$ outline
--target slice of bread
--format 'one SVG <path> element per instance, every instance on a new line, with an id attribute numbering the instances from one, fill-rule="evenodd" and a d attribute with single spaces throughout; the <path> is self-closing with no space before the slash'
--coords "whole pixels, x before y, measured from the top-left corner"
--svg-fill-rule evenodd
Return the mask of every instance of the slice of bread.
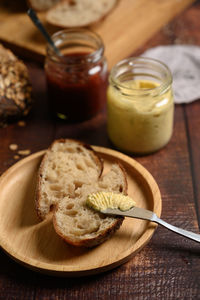
<path id="1" fill-rule="evenodd" d="M 43 11 L 47 10 L 57 3 L 58 2 L 61 0 L 27 0 L 29 6 L 33 8 L 34 10 L 39 11 Z"/>
<path id="2" fill-rule="evenodd" d="M 108 14 L 115 5 L 118 0 L 97 0 L 99 1 L 91 0 L 63 0 L 49 10 L 48 11 L 46 17 L 47 22 L 53 25 L 58 26 L 65 28 L 88 26 L 95 23 L 99 21 Z"/>
<path id="3" fill-rule="evenodd" d="M 121 225 L 123 221 L 123 217 L 112 217 L 106 216 L 101 213 L 95 211 L 87 206 L 86 207 L 86 202 L 88 194 L 100 191 L 114 191 L 112 192 L 127 194 L 127 184 L 126 175 L 123 167 L 118 164 L 113 164 L 110 171 L 99 179 L 83 185 L 75 191 L 75 197 L 66 196 L 58 204 L 53 216 L 54 227 L 58 235 L 60 235 L 66 242 L 75 246 L 93 247 L 107 240 Z"/>
<path id="4" fill-rule="evenodd" d="M 51 207 L 55 205 L 65 197 L 75 197 L 77 188 L 78 190 L 82 185 L 97 181 L 103 170 L 103 163 L 102 161 L 91 147 L 78 141 L 70 139 L 60 139 L 53 142 L 51 146 L 47 150 L 44 156 L 39 169 L 37 186 L 36 191 L 36 202 L 37 214 L 41 219 L 45 219 L 51 209 Z"/>

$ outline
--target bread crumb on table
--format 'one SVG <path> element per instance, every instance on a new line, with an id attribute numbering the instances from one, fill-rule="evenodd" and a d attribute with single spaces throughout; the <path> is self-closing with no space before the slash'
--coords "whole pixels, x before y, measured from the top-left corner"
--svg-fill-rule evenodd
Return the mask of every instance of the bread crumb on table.
<path id="1" fill-rule="evenodd" d="M 18 155 L 14 155 L 14 159 L 17 160 L 21 157 Z"/>
<path id="2" fill-rule="evenodd" d="M 26 126 L 26 122 L 21 120 L 22 121 L 18 121 L 18 126 L 23 127 L 24 127 Z"/>
<path id="3" fill-rule="evenodd" d="M 32 152 L 28 149 L 24 150 L 19 150 L 18 153 L 20 155 L 25 155 L 25 156 L 30 154 Z"/>
<path id="4" fill-rule="evenodd" d="M 10 144 L 9 147 L 10 150 L 14 151 L 18 149 L 18 145 L 16 144 Z"/>

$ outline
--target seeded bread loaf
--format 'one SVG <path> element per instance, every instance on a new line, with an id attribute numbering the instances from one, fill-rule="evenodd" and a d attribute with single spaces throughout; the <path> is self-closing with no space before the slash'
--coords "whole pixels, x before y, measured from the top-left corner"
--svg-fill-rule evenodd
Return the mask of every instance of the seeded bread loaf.
<path id="1" fill-rule="evenodd" d="M 4 46 L 0 44 L 0 58 L 1 58 L 0 62 L 3 62 L 9 60 L 16 60 L 16 56 L 11 52 L 12 51 L 8 49 L 4 47 L 2 47 Z"/>
<path id="2" fill-rule="evenodd" d="M 112 217 L 106 216 L 86 206 L 86 202 L 88 194 L 100 191 L 114 191 L 112 192 L 127 194 L 127 183 L 124 169 L 119 164 L 113 164 L 110 171 L 96 181 L 94 179 L 92 182 L 83 185 L 75 191 L 75 196 L 73 197 L 68 196 L 63 198 L 58 204 L 55 212 L 53 216 L 54 227 L 58 235 L 60 235 L 66 242 L 75 246 L 93 247 L 107 240 L 121 225 L 123 221 L 123 217 Z"/>
<path id="3" fill-rule="evenodd" d="M 59 1 L 57 5 L 53 6 L 47 13 L 46 18 L 47 22 L 54 25 L 62 27 L 75 27 L 88 26 L 99 21 L 108 14 L 115 5 L 117 0 L 65 0 Z"/>
<path id="4" fill-rule="evenodd" d="M 103 169 L 102 161 L 91 147 L 78 141 L 69 139 L 60 139 L 55 141 L 54 141 L 45 154 L 40 166 L 38 177 L 38 182 L 36 192 L 36 205 L 38 216 L 43 220 L 48 214 L 52 206 L 54 206 L 66 196 L 75 197 L 76 191 L 79 188 L 84 184 L 97 181 L 101 174 Z"/>
<path id="5" fill-rule="evenodd" d="M 9 50 L 0 45 L 0 126 L 2 126 L 8 122 L 17 120 L 22 117 L 27 115 L 30 110 L 32 103 L 32 89 L 28 74 L 28 70 L 22 61 L 20 60 Z"/>

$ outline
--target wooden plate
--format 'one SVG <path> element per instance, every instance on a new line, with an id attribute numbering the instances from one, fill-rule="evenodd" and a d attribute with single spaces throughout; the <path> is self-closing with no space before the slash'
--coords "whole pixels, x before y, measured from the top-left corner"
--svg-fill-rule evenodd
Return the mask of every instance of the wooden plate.
<path id="1" fill-rule="evenodd" d="M 51 216 L 46 220 L 39 222 L 34 207 L 34 196 L 37 172 L 44 150 L 30 156 L 18 162 L 6 171 L 0 178 L 0 246 L 14 259 L 25 266 L 44 273 L 61 276 L 79 276 L 95 274 L 111 269 L 124 263 L 136 254 L 150 239 L 156 227 L 156 224 L 141 220 L 126 218 L 123 224 L 113 237 L 101 245 L 91 249 L 76 248 L 67 244 L 56 235 L 51 220 Z M 123 164 L 127 172 L 128 177 L 129 195 L 134 198 L 138 206 L 152 210 L 160 217 L 161 211 L 161 196 L 157 185 L 150 173 L 136 161 L 129 157 L 116 151 L 100 147 L 94 147 L 97 152 L 101 155 L 105 162 L 105 171 L 108 170 L 110 165 L 118 160 Z"/>

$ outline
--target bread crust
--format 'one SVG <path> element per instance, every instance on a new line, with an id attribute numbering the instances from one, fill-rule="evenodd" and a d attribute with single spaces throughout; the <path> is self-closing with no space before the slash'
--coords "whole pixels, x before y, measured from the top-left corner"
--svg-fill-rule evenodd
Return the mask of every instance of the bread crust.
<path id="1" fill-rule="evenodd" d="M 107 1 L 101 0 L 102 4 L 102 12 L 95 18 L 91 17 L 87 22 L 85 18 L 81 21 L 82 18 L 79 15 L 78 19 L 76 15 L 74 15 L 74 24 L 72 21 L 68 23 L 68 17 L 73 14 L 76 9 L 77 2 L 79 2 L 79 0 L 67 0 L 69 1 L 64 0 L 60 0 L 57 4 L 53 6 L 47 11 L 46 18 L 47 22 L 51 24 L 52 25 L 63 28 L 87 27 L 95 24 L 103 20 L 114 8 L 117 4 L 118 0 L 110 0 L 110 5 L 107 9 L 106 7 Z M 65 15 L 65 18 L 63 15 L 63 19 L 61 22 L 61 18 L 57 18 L 56 14 L 59 14 L 59 9 L 61 13 L 63 11 L 67 12 L 67 10 L 71 10 L 69 16 Z M 88 9 L 95 1 L 91 0 L 91 5 L 88 4 L 86 5 L 87 9 L 82 9 L 81 16 L 83 16 L 87 13 Z M 92 15 L 95 13 L 91 14 Z"/>
<path id="2" fill-rule="evenodd" d="M 41 193 L 41 189 L 43 173 L 45 166 L 47 160 L 48 162 L 48 155 L 50 151 L 51 151 L 55 144 L 70 142 L 74 142 L 88 150 L 93 157 L 98 167 L 97 168 L 99 171 L 99 179 L 103 171 L 103 162 L 102 158 L 98 155 L 90 145 L 82 142 L 78 140 L 74 139 L 65 139 L 61 138 L 61 139 L 54 140 L 52 144 L 50 145 L 46 151 L 40 164 L 40 165 L 37 178 L 36 188 L 35 205 L 37 214 L 40 220 L 46 219 L 45 218 L 45 217 L 42 213 L 42 211 L 40 205 L 41 200 L 42 196 Z"/>
<path id="3" fill-rule="evenodd" d="M 57 225 L 55 214 L 53 216 L 53 222 L 54 228 L 57 234 L 66 242 L 71 245 L 79 247 L 86 247 L 88 248 L 96 246 L 106 241 L 107 240 L 119 229 L 123 222 L 124 218 L 125 217 L 120 216 L 115 218 L 116 219 L 115 223 L 113 223 L 111 227 L 107 228 L 106 229 L 106 230 L 98 235 L 98 237 L 84 239 L 77 241 L 67 238 L 69 237 L 64 236 L 62 232 L 60 231 L 58 226 Z"/>
<path id="4" fill-rule="evenodd" d="M 44 0 L 44 1 L 43 5 L 38 4 L 38 1 L 32 0 L 27 0 L 27 2 L 28 6 L 39 12 L 42 11 L 46 11 L 52 7 L 58 2 L 61 0 L 52 0 L 48 2 L 50 3 L 46 3 L 49 1 L 48 0 Z"/>

